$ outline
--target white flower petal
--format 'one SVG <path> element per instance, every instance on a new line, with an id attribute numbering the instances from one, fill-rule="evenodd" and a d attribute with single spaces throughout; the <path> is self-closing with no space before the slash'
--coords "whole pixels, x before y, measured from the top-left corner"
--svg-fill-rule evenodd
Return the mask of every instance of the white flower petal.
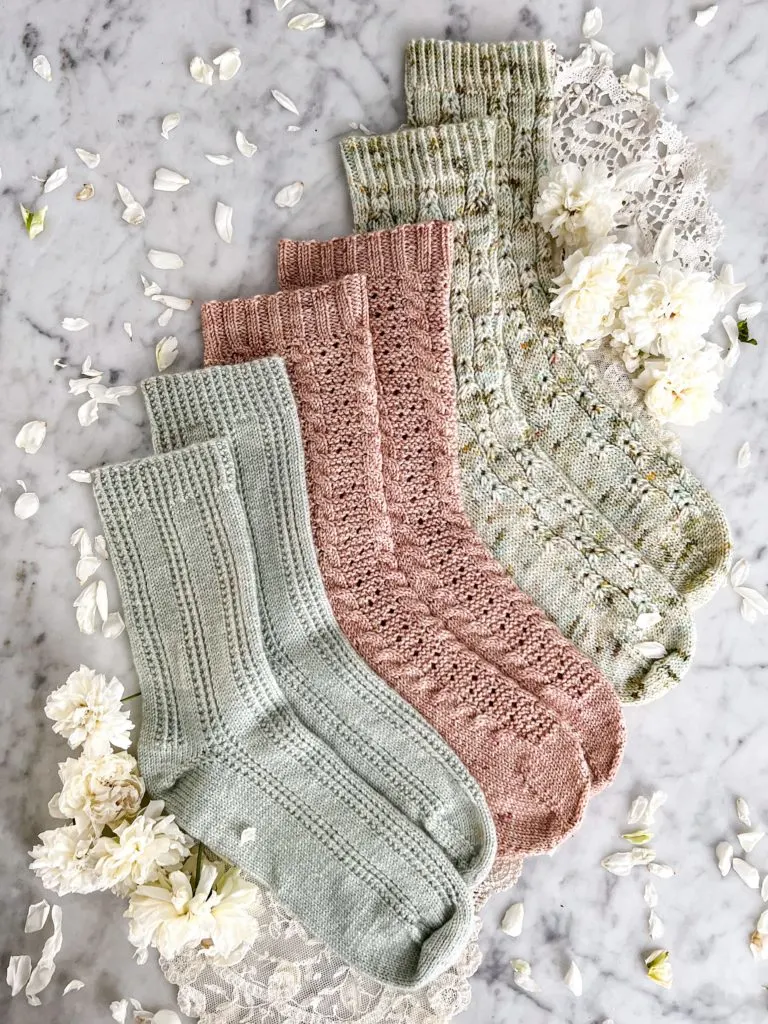
<path id="1" fill-rule="evenodd" d="M 114 639 L 121 635 L 125 629 L 125 624 L 119 612 L 111 612 L 104 621 L 102 627 L 102 635 L 108 639 Z"/>
<path id="2" fill-rule="evenodd" d="M 764 596 L 754 589 L 749 587 L 738 586 L 734 587 L 734 591 L 742 598 L 744 602 L 754 608 L 755 612 L 761 615 L 768 615 L 768 601 Z"/>
<path id="3" fill-rule="evenodd" d="M 33 454 L 37 453 L 45 440 L 47 428 L 46 422 L 39 420 L 32 420 L 23 425 L 16 436 L 15 441 L 16 446 L 22 450 L 27 454 Z"/>
<path id="4" fill-rule="evenodd" d="M 679 97 L 679 93 L 669 82 L 665 82 L 665 90 L 666 98 L 669 103 L 674 103 L 678 101 Z"/>
<path id="5" fill-rule="evenodd" d="M 208 161 L 217 166 L 225 166 L 230 165 L 234 162 L 232 157 L 226 154 L 210 154 L 206 153 L 205 157 Z"/>
<path id="6" fill-rule="evenodd" d="M 93 555 L 87 555 L 79 559 L 76 568 L 76 577 L 79 584 L 83 586 L 92 575 L 100 569 L 101 559 Z"/>
<path id="7" fill-rule="evenodd" d="M 671 866 L 663 863 L 652 862 L 647 865 L 648 870 L 657 877 L 664 879 L 668 879 L 676 875 L 676 871 Z"/>
<path id="8" fill-rule="evenodd" d="M 276 101 L 285 109 L 299 117 L 299 112 L 293 101 L 286 95 L 280 91 L 272 88 L 271 94 Z"/>
<path id="9" fill-rule="evenodd" d="M 751 853 L 758 844 L 765 836 L 765 832 L 761 831 L 751 831 L 739 833 L 737 837 L 744 853 Z"/>
<path id="10" fill-rule="evenodd" d="M 123 329 L 129 339 L 133 339 L 133 331 L 131 322 L 123 322 Z"/>
<path id="11" fill-rule="evenodd" d="M 601 866 L 607 871 L 619 877 L 625 877 L 629 875 L 635 865 L 632 855 L 632 851 L 620 851 L 607 856 L 601 860 Z"/>
<path id="12" fill-rule="evenodd" d="M 178 355 L 178 339 L 174 336 L 168 336 L 163 338 L 157 343 L 155 352 L 158 371 L 162 371 L 170 367 L 176 359 Z"/>
<path id="13" fill-rule="evenodd" d="M 278 11 L 282 10 L 290 4 L 294 0 L 274 0 L 275 6 Z"/>
<path id="14" fill-rule="evenodd" d="M 274 201 L 277 206 L 281 208 L 291 208 L 298 204 L 302 197 L 304 192 L 304 182 L 296 181 L 280 189 L 276 195 Z"/>
<path id="15" fill-rule="evenodd" d="M 742 797 L 737 797 L 735 802 L 736 806 L 736 811 L 739 822 L 748 828 L 752 826 L 750 809 L 746 800 Z M 745 580 L 748 572 L 748 567 L 746 561 L 742 560 L 734 566 L 731 575 L 731 582 L 733 586 L 738 586 Z M 737 570 L 740 579 L 736 580 Z"/>
<path id="16" fill-rule="evenodd" d="M 214 219 L 215 228 L 221 240 L 228 244 L 232 242 L 233 232 L 232 221 L 233 211 L 232 207 L 217 201 Z"/>
<path id="17" fill-rule="evenodd" d="M 37 997 L 49 984 L 55 970 L 55 959 L 61 949 L 62 939 L 62 911 L 60 905 L 53 905 L 51 912 L 51 918 L 53 925 L 53 933 L 45 942 L 40 958 L 32 971 L 25 987 L 25 994 L 30 1005 L 40 1005 Z"/>
<path id="18" fill-rule="evenodd" d="M 524 920 L 524 904 L 520 902 L 511 905 L 506 911 L 502 919 L 500 926 L 502 931 L 506 934 L 513 937 L 519 937 L 522 932 Z"/>
<path id="19" fill-rule="evenodd" d="M 719 5 L 715 4 L 696 12 L 695 19 L 696 26 L 703 27 L 709 24 L 712 20 L 717 12 Z"/>
<path id="20" fill-rule="evenodd" d="M 153 188 L 159 191 L 174 192 L 189 184 L 190 180 L 178 172 L 165 167 L 159 167 L 155 173 Z"/>
<path id="21" fill-rule="evenodd" d="M 75 148 L 75 153 L 84 164 L 90 169 L 95 169 L 99 165 L 101 157 L 99 153 L 92 152 L 81 148 Z"/>
<path id="22" fill-rule="evenodd" d="M 23 989 L 27 982 L 31 973 L 32 966 L 30 957 L 27 955 L 12 955 L 9 959 L 6 975 L 6 981 L 11 990 L 11 996 L 14 997 Z"/>
<path id="23" fill-rule="evenodd" d="M 167 251 L 151 249 L 147 254 L 148 261 L 156 268 L 166 270 L 181 269 L 184 265 L 184 261 L 178 254 Z"/>
<path id="24" fill-rule="evenodd" d="M 760 890 L 761 899 L 765 902 L 768 902 L 768 874 L 766 874 L 761 885 Z"/>
<path id="25" fill-rule="evenodd" d="M 733 857 L 732 864 L 733 869 L 736 874 L 749 888 L 757 890 L 760 886 L 759 872 L 755 867 L 741 858 Z"/>
<path id="26" fill-rule="evenodd" d="M 68 168 L 65 166 L 57 169 L 52 172 L 45 181 L 43 188 L 43 193 L 49 193 L 60 187 L 68 179 Z"/>
<path id="27" fill-rule="evenodd" d="M 125 207 L 121 217 L 124 221 L 132 226 L 137 226 L 143 223 L 146 215 L 143 207 L 134 198 L 131 192 L 124 186 L 120 183 L 116 181 L 116 186 L 119 196 Z"/>
<path id="28" fill-rule="evenodd" d="M 148 279 L 142 274 L 140 276 L 143 288 L 143 294 L 148 297 L 159 294 L 162 290 L 157 283 Z"/>
<path id="29" fill-rule="evenodd" d="M 666 656 L 667 650 L 661 643 L 653 641 L 645 641 L 635 644 L 634 649 L 640 656 L 649 660 L 658 660 Z"/>
<path id="30" fill-rule="evenodd" d="M 636 621 L 636 626 L 641 632 L 645 632 L 649 629 L 656 625 L 661 621 L 662 617 L 657 608 L 653 610 L 639 614 Z"/>
<path id="31" fill-rule="evenodd" d="M 108 596 L 105 581 L 101 580 L 96 585 L 96 593 L 95 600 L 97 611 L 103 623 L 107 619 L 109 614 L 108 605 Z"/>
<path id="32" fill-rule="evenodd" d="M 643 893 L 643 898 L 646 905 L 652 909 L 656 907 L 658 903 L 658 893 L 653 883 L 649 881 L 645 883 Z"/>
<path id="33" fill-rule="evenodd" d="M 648 924 L 649 935 L 651 939 L 655 941 L 661 939 L 664 933 L 664 926 L 662 921 L 655 910 L 651 909 L 649 913 Z"/>
<path id="34" fill-rule="evenodd" d="M 14 515 L 18 518 L 22 520 L 28 519 L 35 515 L 39 509 L 40 502 L 36 493 L 29 491 L 24 491 L 17 499 L 14 506 Z"/>
<path id="35" fill-rule="evenodd" d="M 181 1024 L 180 1018 L 175 1011 L 167 1009 L 162 1009 L 154 1013 L 151 1024 Z"/>
<path id="36" fill-rule="evenodd" d="M 113 1018 L 119 1024 L 126 1024 L 127 1013 L 129 1004 L 128 999 L 120 999 L 122 1000 L 112 1002 L 110 1005 L 110 1011 Z"/>
<path id="37" fill-rule="evenodd" d="M 737 308 L 737 316 L 738 320 L 750 320 L 758 316 L 762 309 L 762 303 L 757 301 L 750 303 L 741 303 Z"/>
<path id="38" fill-rule="evenodd" d="M 92 478 L 90 472 L 83 470 L 73 470 L 68 475 L 69 478 L 75 482 L 84 483 L 91 483 Z"/>
<path id="39" fill-rule="evenodd" d="M 585 38 L 590 39 L 599 34 L 603 27 L 603 17 L 601 9 L 598 6 L 587 11 L 582 22 L 582 33 Z"/>
<path id="40" fill-rule="evenodd" d="M 97 611 L 96 600 L 97 582 L 91 582 L 84 587 L 73 603 L 76 610 L 76 621 L 81 632 L 87 635 L 92 635 L 96 630 L 96 621 Z"/>
<path id="41" fill-rule="evenodd" d="M 715 849 L 717 865 L 722 877 L 724 877 L 731 871 L 733 856 L 733 846 L 724 840 L 716 845 Z"/>
<path id="42" fill-rule="evenodd" d="M 648 797 L 641 795 L 633 800 L 628 816 L 627 823 L 630 825 L 645 824 L 649 805 Z"/>
<path id="43" fill-rule="evenodd" d="M 198 83 L 205 86 L 210 86 L 213 84 L 214 68 L 208 64 L 199 56 L 194 56 L 190 63 L 189 68 L 191 77 Z"/>
<path id="44" fill-rule="evenodd" d="M 581 973 L 577 964 L 572 960 L 564 977 L 565 984 L 576 998 L 580 997 L 583 992 L 583 982 Z"/>
<path id="45" fill-rule="evenodd" d="M 180 124 L 181 116 L 178 112 L 173 112 L 164 116 L 161 125 L 161 135 L 164 139 L 168 140 L 171 132 Z"/>
<path id="46" fill-rule="evenodd" d="M 750 624 L 753 624 L 757 621 L 758 615 L 756 608 L 746 600 L 742 600 L 740 607 L 741 614 L 744 620 Z"/>
<path id="47" fill-rule="evenodd" d="M 286 128 L 286 132 L 297 132 L 301 130 L 301 126 L 294 124 L 289 124 Z"/>
<path id="48" fill-rule="evenodd" d="M 237 129 L 235 137 L 236 145 L 240 153 L 247 158 L 251 158 L 257 151 L 258 147 L 247 139 L 242 131 L 238 130 Z"/>
<path id="49" fill-rule="evenodd" d="M 73 979 L 66 985 L 62 993 L 64 995 L 74 991 L 79 991 L 85 987 L 85 983 L 78 979 Z"/>
<path id="50" fill-rule="evenodd" d="M 294 16 L 287 23 L 287 28 L 299 31 L 306 31 L 312 29 L 322 28 L 326 25 L 326 21 L 324 17 L 314 12 L 308 12 Z"/>
<path id="51" fill-rule="evenodd" d="M 218 67 L 220 81 L 226 81 L 231 79 L 236 75 L 240 68 L 242 63 L 239 49 L 235 48 L 230 48 L 214 58 L 212 63 Z"/>
<path id="52" fill-rule="evenodd" d="M 48 918 L 50 910 L 50 905 L 47 900 L 43 900 L 35 904 L 29 906 L 24 930 L 26 934 L 38 932 L 43 928 Z"/>
<path id="53" fill-rule="evenodd" d="M 513 971 L 513 982 L 522 990 L 532 994 L 538 993 L 540 988 L 533 978 L 530 962 L 520 959 L 512 959 L 511 964 Z"/>
<path id="54" fill-rule="evenodd" d="M 729 348 L 723 360 L 725 366 L 729 368 L 735 364 L 740 356 L 740 344 L 738 340 L 738 329 L 736 320 L 733 316 L 727 315 L 721 319 L 721 324 L 729 340 Z"/>
<path id="55" fill-rule="evenodd" d="M 174 313 L 174 308 L 166 307 L 157 318 L 157 323 L 159 326 L 164 328 L 170 321 Z"/>
<path id="56" fill-rule="evenodd" d="M 92 184 L 86 183 L 75 195 L 75 199 L 79 201 L 86 201 L 92 198 L 95 194 L 95 190 Z"/>
<path id="57" fill-rule="evenodd" d="M 87 426 L 91 425 L 98 420 L 99 416 L 98 408 L 99 404 L 96 399 L 89 399 L 78 408 L 78 420 L 81 426 Z"/>
<path id="58" fill-rule="evenodd" d="M 35 56 L 32 62 L 32 66 L 35 73 L 39 75 L 44 80 L 48 82 L 52 81 L 52 74 L 50 62 L 46 56 L 40 53 L 39 55 Z"/>
<path id="59" fill-rule="evenodd" d="M 76 332 L 84 329 L 90 326 L 89 321 L 81 317 L 65 317 L 61 322 L 61 327 L 65 330 L 72 332 Z"/>
<path id="60" fill-rule="evenodd" d="M 153 294 L 150 299 L 174 310 L 185 311 L 191 307 L 193 300 L 189 298 L 184 298 L 166 294 Z"/>
<path id="61" fill-rule="evenodd" d="M 243 845 L 256 841 L 261 834 L 261 830 L 255 827 L 247 827 L 241 832 L 240 839 L 240 844 Z"/>
<path id="62" fill-rule="evenodd" d="M 739 469 L 744 469 L 751 463 L 751 449 L 750 442 L 746 440 L 739 450 L 737 457 L 737 465 Z"/>

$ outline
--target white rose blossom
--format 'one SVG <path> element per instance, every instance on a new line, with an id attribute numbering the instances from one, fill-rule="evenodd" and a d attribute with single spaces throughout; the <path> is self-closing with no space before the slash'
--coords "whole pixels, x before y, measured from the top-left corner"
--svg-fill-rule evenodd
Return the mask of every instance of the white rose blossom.
<path id="1" fill-rule="evenodd" d="M 93 834 L 83 833 L 75 824 L 45 831 L 39 837 L 41 842 L 34 846 L 30 854 L 32 858 L 31 870 L 39 876 L 44 886 L 61 896 L 71 893 L 88 893 L 105 888 L 93 869 L 92 850 Z"/>
<path id="2" fill-rule="evenodd" d="M 122 895 L 135 887 L 158 880 L 168 869 L 176 868 L 187 858 L 192 841 L 176 826 L 173 815 L 161 816 L 163 802 L 155 801 L 147 806 L 144 811 L 131 821 L 125 821 L 113 827 L 114 837 L 102 837 L 95 843 L 93 851 L 94 870 L 106 888 L 114 889 Z"/>
<path id="3" fill-rule="evenodd" d="M 684 426 L 691 426 L 703 421 L 714 411 L 719 411 L 721 407 L 715 395 L 723 373 L 723 363 L 716 345 L 706 344 L 699 350 L 672 360 L 649 359 L 636 379 L 636 383 L 645 393 L 645 403 L 650 412 L 662 423 L 667 422 Z"/>
<path id="4" fill-rule="evenodd" d="M 588 165 L 582 168 L 574 161 L 555 168 L 539 185 L 540 193 L 534 208 L 534 219 L 569 252 L 587 247 L 611 234 L 616 214 L 621 207 L 626 193 L 622 190 L 603 164 Z"/>
<path id="5" fill-rule="evenodd" d="M 623 300 L 624 277 L 628 264 L 630 246 L 610 238 L 593 244 L 588 251 L 580 249 L 565 259 L 563 273 L 554 279 L 556 294 L 550 305 L 551 312 L 562 320 L 568 341 L 575 345 L 593 348 L 603 339 L 610 335 L 616 323 L 616 310 Z"/>
<path id="6" fill-rule="evenodd" d="M 74 819 L 75 825 L 82 829 L 90 826 L 95 834 L 99 835 L 105 825 L 113 824 L 127 817 L 132 817 L 138 813 L 145 790 L 144 782 L 138 774 L 137 762 L 130 754 L 119 752 L 91 757 L 84 755 L 77 759 L 70 758 L 58 767 L 63 790 L 51 801 L 59 816 Z"/>
<path id="7" fill-rule="evenodd" d="M 67 739 L 72 749 L 84 744 L 86 754 L 94 755 L 109 753 L 111 747 L 126 749 L 130 744 L 130 731 L 134 728 L 127 712 L 122 706 L 123 685 L 115 678 L 107 682 L 105 676 L 97 673 L 82 664 L 79 669 L 71 673 L 65 683 L 48 696 L 45 707 L 45 714 L 54 721 L 53 731 Z"/>

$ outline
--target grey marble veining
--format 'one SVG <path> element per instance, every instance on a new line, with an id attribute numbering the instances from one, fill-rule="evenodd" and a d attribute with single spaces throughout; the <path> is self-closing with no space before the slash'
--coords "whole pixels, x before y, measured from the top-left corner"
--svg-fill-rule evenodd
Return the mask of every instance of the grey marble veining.
<path id="1" fill-rule="evenodd" d="M 116 383 L 135 383 L 154 372 L 154 344 L 166 332 L 180 338 L 179 370 L 200 364 L 199 301 L 274 288 L 276 243 L 281 235 L 326 237 L 350 230 L 350 216 L 335 141 L 353 120 L 387 131 L 403 121 L 402 47 L 413 35 L 481 39 L 552 37 L 564 53 L 576 52 L 582 8 L 573 0 L 544 3 L 486 0 L 316 0 L 330 25 L 324 33 L 288 33 L 284 23 L 302 4 L 277 14 L 271 0 L 37 0 L 4 0 L 0 44 L 0 357 L 3 391 L 0 413 L 0 632 L 1 828 L 0 968 L 11 952 L 38 952 L 39 937 L 22 935 L 26 908 L 42 891 L 27 869 L 27 849 L 50 821 L 45 811 L 65 749 L 41 714 L 45 696 L 81 661 L 136 685 L 126 642 L 79 635 L 71 604 L 78 591 L 68 537 L 75 527 L 98 525 L 88 487 L 68 481 L 69 470 L 148 453 L 149 439 L 138 395 L 102 412 L 100 423 L 81 429 L 66 385 L 86 355 Z M 767 821 L 768 720 L 766 623 L 743 623 L 733 593 L 726 590 L 697 615 L 699 643 L 695 667 L 680 689 L 653 706 L 630 710 L 627 758 L 614 788 L 593 801 L 582 830 L 553 856 L 528 862 L 516 898 L 526 902 L 526 928 L 516 941 L 498 931 L 499 915 L 513 897 L 499 897 L 487 908 L 482 942 L 485 954 L 463 1024 L 634 1022 L 758 1022 L 768 1011 L 768 965 L 753 964 L 746 943 L 761 902 L 736 877 L 721 880 L 714 865 L 713 844 L 735 832 L 734 794 L 748 797 L 759 820 Z M 607 0 L 605 38 L 626 65 L 642 58 L 642 46 L 666 45 L 681 100 L 670 112 L 706 153 L 714 171 L 715 203 L 728 228 L 722 252 L 748 284 L 745 298 L 765 298 L 768 251 L 768 98 L 764 81 L 768 3 L 726 0 L 704 31 L 693 24 L 691 5 L 675 0 Z M 737 554 L 750 560 L 754 586 L 768 584 L 766 544 L 766 322 L 754 325 L 761 347 L 747 350 L 722 389 L 724 412 L 684 437 L 685 457 L 724 504 L 733 526 Z M 101 895 L 64 898 L 64 944 L 56 977 L 38 1010 L 0 990 L 0 1017 L 10 1024 L 108 1021 L 108 1002 L 131 994 L 153 1009 L 175 1002 L 156 965 L 133 965 L 117 899 Z M 673 990 L 664 993 L 644 978 L 640 955 L 647 950 L 641 876 L 617 880 L 598 869 L 599 858 L 615 847 L 631 795 L 658 786 L 669 792 L 655 845 L 679 876 L 657 884 L 676 976 Z M 18 202 L 32 203 L 39 187 L 30 178 L 67 163 L 71 180 L 50 196 L 46 233 L 31 243 L 19 227 Z M 240 47 L 245 65 L 236 79 L 207 90 L 193 83 L 185 67 L 195 52 L 209 58 L 232 44 Z M 160 309 L 140 293 L 140 271 L 196 303 L 162 331 L 154 321 Z M 48 420 L 49 435 L 39 454 L 27 457 L 12 445 L 18 426 L 35 416 Z M 513 955 L 530 959 L 543 992 L 533 998 L 514 989 L 508 962 Z M 122 223 L 114 181 L 126 184 L 148 210 L 143 229 Z M 163 164 L 184 171 L 193 183 L 175 195 L 151 191 L 153 171 Z M 41 496 L 40 513 L 27 523 L 13 517 L 18 477 Z M 306 181 L 306 197 L 295 210 L 280 211 L 271 202 L 276 189 L 297 178 Z M 218 199 L 234 207 L 234 243 L 226 247 L 213 232 L 213 209 Z M 182 271 L 154 272 L 144 257 L 150 247 L 178 251 L 187 263 Z M 571 956 L 582 966 L 586 993 L 576 1002 L 560 981 Z M 299 105 L 301 132 L 285 132 L 294 118 L 270 100 L 269 89 L 282 89 Z M 31 72 L 31 58 L 41 51 L 51 59 L 55 80 L 47 84 Z M 260 147 L 252 161 L 237 155 L 232 137 L 238 127 Z M 162 115 L 180 110 L 182 124 L 166 142 L 158 134 Z M 93 325 L 77 335 L 59 330 L 62 316 L 85 316 Z M 101 165 L 90 172 L 76 159 L 75 145 L 101 152 Z M 736 452 L 746 438 L 753 444 L 753 465 L 737 472 Z M 82 977 L 87 988 L 59 1002 L 55 997 L 70 977 Z M 235 164 L 219 169 L 203 159 L 204 152 L 231 152 Z M 93 201 L 78 204 L 73 193 L 87 180 L 97 189 Z M 768 869 L 768 840 L 752 856 L 761 869 Z M 121 330 L 125 320 L 133 322 L 133 342 Z"/>

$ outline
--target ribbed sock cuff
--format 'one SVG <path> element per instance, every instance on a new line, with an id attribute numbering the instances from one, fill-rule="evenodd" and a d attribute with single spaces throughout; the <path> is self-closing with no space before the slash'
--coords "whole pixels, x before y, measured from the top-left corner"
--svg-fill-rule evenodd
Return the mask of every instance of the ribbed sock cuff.
<path id="1" fill-rule="evenodd" d="M 296 288 L 320 282 L 332 281 L 349 274 L 362 273 L 374 279 L 400 272 L 406 274 L 430 272 L 434 267 L 451 267 L 453 260 L 453 226 L 448 222 L 435 221 L 412 225 L 407 225 L 388 230 L 335 238 L 328 241 L 297 241 L 285 239 L 280 240 L 278 269 L 281 288 Z"/>
<path id="2" fill-rule="evenodd" d="M 551 91 L 556 57 L 554 45 L 548 41 L 515 41 L 486 44 L 422 39 L 410 42 L 406 48 L 405 73 L 405 85 L 410 117 L 410 104 L 413 93 L 420 90 L 463 94 L 483 91 L 492 97 L 502 92 Z"/>
<path id="3" fill-rule="evenodd" d="M 227 438 L 218 438 L 175 451 L 96 469 L 92 474 L 94 492 L 100 512 L 105 520 L 127 522 L 129 518 L 148 509 L 156 511 L 170 510 L 176 504 L 190 500 L 205 502 L 215 500 L 215 491 L 235 488 L 235 468 L 232 450 Z"/>
<path id="4" fill-rule="evenodd" d="M 225 366 L 214 366 L 184 373 L 157 376 L 143 382 L 142 390 L 150 422 L 153 445 L 156 451 L 167 451 L 185 446 L 198 427 L 207 436 L 226 434 L 239 421 L 255 418 L 270 419 L 270 406 L 263 398 L 268 395 L 275 399 L 274 406 L 286 410 L 295 409 L 287 371 L 281 358 L 274 357 Z"/>
<path id="5" fill-rule="evenodd" d="M 358 330 L 368 324 L 367 292 L 365 279 L 357 274 L 327 285 L 227 301 L 204 303 L 201 313 L 205 365 L 243 362 L 267 356 L 283 355 L 290 346 L 301 346 L 305 340 L 333 332 Z"/>

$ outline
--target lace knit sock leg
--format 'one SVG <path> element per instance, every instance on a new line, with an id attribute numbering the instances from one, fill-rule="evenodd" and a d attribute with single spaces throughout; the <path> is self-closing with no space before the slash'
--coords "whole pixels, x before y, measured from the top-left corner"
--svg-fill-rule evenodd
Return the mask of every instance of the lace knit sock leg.
<path id="1" fill-rule="evenodd" d="M 508 858 L 554 846 L 579 823 L 588 795 L 588 775 L 578 742 L 554 714 L 467 649 L 433 617 L 408 582 L 397 563 L 384 496 L 374 370 L 370 341 L 362 345 L 355 339 L 369 334 L 365 278 L 353 275 L 336 284 L 202 306 L 202 316 L 206 363 L 238 362 L 272 354 L 283 355 L 296 396 L 307 465 L 312 526 L 321 572 L 336 618 L 354 646 L 371 667 L 417 708 L 456 752 L 481 785 L 495 818 L 500 856 Z"/>
<path id="2" fill-rule="evenodd" d="M 488 116 L 497 118 L 496 163 L 499 222 L 499 264 L 505 313 L 512 335 L 504 350 L 507 363 L 504 384 L 549 456 L 644 557 L 697 607 L 708 600 L 724 580 L 730 563 L 731 545 L 728 525 L 722 510 L 697 479 L 661 444 L 650 425 L 621 404 L 580 351 L 566 342 L 561 324 L 548 315 L 552 272 L 550 239 L 531 219 L 540 179 L 549 160 L 553 97 L 554 48 L 548 43 L 471 44 L 420 40 L 409 44 L 406 60 L 406 90 L 410 123 L 424 126 Z"/>
<path id="3" fill-rule="evenodd" d="M 256 564 L 259 607 L 266 654 L 280 688 L 303 724 L 334 750 L 361 777 L 434 839 L 469 886 L 478 883 L 488 872 L 495 856 L 496 840 L 492 819 L 479 787 L 458 758 L 405 700 L 374 674 L 350 646 L 336 622 L 324 591 L 312 540 L 301 437 L 287 375 L 280 359 L 266 360 L 152 378 L 143 387 L 156 451 L 166 451 L 218 436 L 228 437 L 234 453 L 238 490 L 246 512 Z"/>
<path id="4" fill-rule="evenodd" d="M 499 242 L 493 179 L 493 122 L 488 120 L 344 140 L 342 148 L 348 172 L 356 227 L 364 229 L 438 218 L 454 222 L 454 262 L 451 283 L 451 321 L 460 428 L 459 451 L 464 505 L 470 519 L 492 553 L 516 581 L 613 683 L 621 700 L 632 703 L 657 697 L 678 681 L 691 661 L 692 625 L 686 602 L 583 498 L 538 446 L 538 434 L 529 428 L 504 384 L 506 365 L 497 256 Z M 667 653 L 652 661 L 639 641 L 653 641 Z"/>
<path id="5" fill-rule="evenodd" d="M 592 776 L 592 791 L 605 787 L 619 766 L 625 740 L 622 713 L 612 686 L 518 587 L 487 551 L 464 513 L 460 495 L 457 430 L 449 315 L 450 274 L 453 261 L 452 226 L 441 221 L 323 242 L 281 242 L 279 264 L 280 282 L 285 288 L 321 284 L 355 272 L 366 274 L 381 433 L 385 494 L 399 562 L 422 601 L 458 638 L 559 713 L 579 736 Z M 354 337 L 349 344 L 368 339 Z"/>
<path id="6" fill-rule="evenodd" d="M 229 442 L 217 439 L 177 451 L 95 471 L 95 491 L 122 595 L 132 647 L 141 683 L 145 711 L 140 742 L 141 767 L 153 796 L 163 799 L 185 830 L 265 884 L 312 931 L 360 969 L 384 981 L 415 988 L 438 975 L 459 952 L 472 926 L 472 903 L 464 883 L 430 839 L 360 779 L 295 717 L 271 674 L 261 643 L 247 519 L 236 489 L 234 460 Z M 260 832 L 259 842 L 241 844 L 242 828 L 256 825 Z"/>

